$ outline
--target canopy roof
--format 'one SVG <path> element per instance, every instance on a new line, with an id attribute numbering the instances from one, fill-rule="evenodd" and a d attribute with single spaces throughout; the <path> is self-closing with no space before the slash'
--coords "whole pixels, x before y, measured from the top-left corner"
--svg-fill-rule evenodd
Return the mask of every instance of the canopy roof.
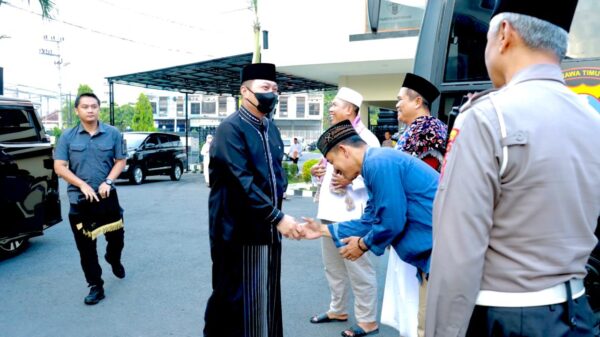
<path id="1" fill-rule="evenodd" d="M 252 54 L 248 53 L 189 64 L 130 74 L 107 77 L 108 82 L 154 89 L 190 93 L 227 94 L 235 95 L 239 94 L 240 82 L 240 72 L 244 65 L 252 63 Z M 280 92 L 294 92 L 324 90 L 337 90 L 337 85 L 277 72 L 277 81 Z"/>

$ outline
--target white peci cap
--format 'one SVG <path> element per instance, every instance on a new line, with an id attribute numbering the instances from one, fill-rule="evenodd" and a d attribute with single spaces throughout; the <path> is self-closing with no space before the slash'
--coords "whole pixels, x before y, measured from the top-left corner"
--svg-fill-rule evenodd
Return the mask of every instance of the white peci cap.
<path id="1" fill-rule="evenodd" d="M 361 105 L 363 100 L 363 96 L 359 93 L 349 88 L 345 87 L 341 87 L 338 91 L 336 97 L 334 98 L 338 98 L 353 104 L 358 107 L 360 108 Z"/>

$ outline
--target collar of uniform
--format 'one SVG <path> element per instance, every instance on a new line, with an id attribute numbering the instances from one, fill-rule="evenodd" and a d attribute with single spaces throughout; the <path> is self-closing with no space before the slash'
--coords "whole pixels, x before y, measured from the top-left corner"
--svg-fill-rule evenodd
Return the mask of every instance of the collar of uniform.
<path id="1" fill-rule="evenodd" d="M 561 69 L 558 65 L 552 64 L 536 64 L 525 68 L 516 73 L 506 87 L 509 87 L 519 83 L 531 80 L 550 80 L 557 81 L 564 84 L 564 78 Z"/>
<path id="2" fill-rule="evenodd" d="M 262 125 L 262 123 L 260 119 L 259 119 L 247 110 L 245 107 L 241 106 L 239 110 L 240 112 L 241 117 L 249 122 L 254 125 L 258 127 Z"/>
<path id="3" fill-rule="evenodd" d="M 97 133 L 105 133 L 107 129 L 106 125 L 103 123 L 99 121 L 98 120 L 98 124 Z M 81 123 L 79 123 L 77 127 L 77 133 L 87 133 L 87 132 L 83 127 Z"/>

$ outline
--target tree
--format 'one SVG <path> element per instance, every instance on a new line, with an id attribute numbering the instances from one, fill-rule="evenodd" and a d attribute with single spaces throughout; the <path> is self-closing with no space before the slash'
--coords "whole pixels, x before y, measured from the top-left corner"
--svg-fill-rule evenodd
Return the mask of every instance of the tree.
<path id="1" fill-rule="evenodd" d="M 152 107 L 149 100 L 145 94 L 141 93 L 135 106 L 132 122 L 131 128 L 135 131 L 155 131 L 152 111 Z"/>
<path id="2" fill-rule="evenodd" d="M 74 112 L 75 110 L 74 102 L 75 98 L 71 98 L 73 99 L 63 100 L 63 104 L 61 110 L 63 124 L 63 128 L 69 128 L 79 124 L 79 120 Z M 80 84 L 77 91 L 77 96 L 83 93 L 94 93 L 93 89 L 87 84 Z M 101 108 L 100 116 L 100 120 L 104 121 L 102 118 L 102 110 Z"/>
<path id="3" fill-rule="evenodd" d="M 93 89 L 88 85 L 86 84 L 80 84 L 78 88 L 77 95 L 78 96 L 84 93 L 94 93 Z"/>
<path id="4" fill-rule="evenodd" d="M 118 128 L 121 131 L 127 131 L 131 129 L 132 125 L 133 117 L 135 109 L 131 104 L 121 106 L 115 105 L 114 114 L 115 122 L 114 126 Z M 108 107 L 101 107 L 100 113 L 99 120 L 105 123 L 110 123 L 110 111 Z"/>
<path id="5" fill-rule="evenodd" d="M 50 19 L 53 17 L 50 15 L 50 11 L 54 8 L 54 3 L 50 0 L 39 0 L 39 3 L 41 7 L 42 11 L 42 17 L 45 18 Z M 7 1 L 3 0 L 0 0 L 0 5 L 3 5 L 1 4 Z M 28 0 L 28 3 L 30 3 L 30 0 Z"/>
<path id="6" fill-rule="evenodd" d="M 335 97 L 336 93 L 336 91 L 324 91 L 323 94 L 324 103 L 323 105 L 324 107 L 322 123 L 323 121 L 323 130 L 327 130 L 331 125 L 331 122 L 330 117 L 328 112 L 332 102 Z"/>

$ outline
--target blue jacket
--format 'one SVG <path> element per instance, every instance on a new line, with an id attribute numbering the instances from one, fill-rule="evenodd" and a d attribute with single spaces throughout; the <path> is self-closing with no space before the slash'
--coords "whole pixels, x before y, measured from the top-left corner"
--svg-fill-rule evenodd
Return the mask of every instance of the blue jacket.
<path id="1" fill-rule="evenodd" d="M 337 247 L 343 246 L 340 239 L 352 236 L 361 236 L 371 251 L 377 255 L 382 255 L 388 245 L 392 246 L 402 260 L 414 266 L 421 272 L 428 273 L 432 244 L 432 207 L 440 175 L 428 165 L 421 160 L 399 151 L 387 148 L 369 148 L 365 154 L 361 173 L 363 177 L 369 196 L 365 210 L 360 219 L 330 224 L 329 229 Z"/>

